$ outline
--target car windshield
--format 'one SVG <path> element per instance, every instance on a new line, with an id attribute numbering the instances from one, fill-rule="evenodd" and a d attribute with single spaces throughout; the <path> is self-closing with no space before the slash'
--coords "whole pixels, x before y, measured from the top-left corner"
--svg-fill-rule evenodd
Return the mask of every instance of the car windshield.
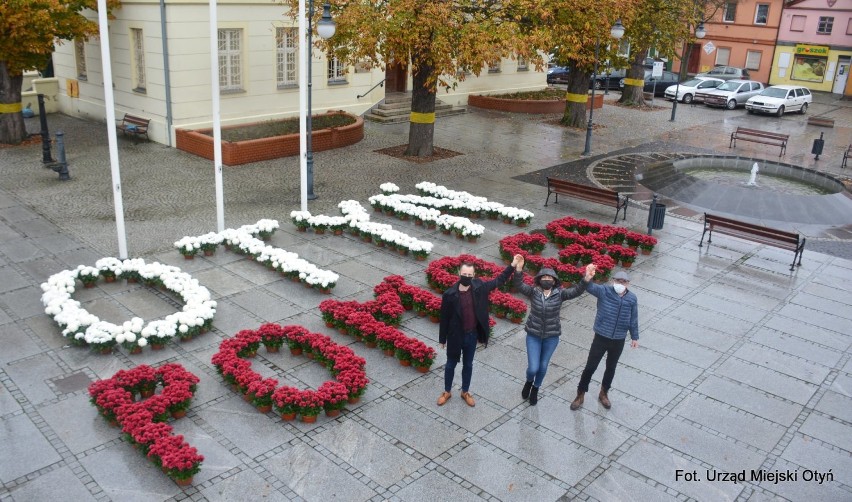
<path id="1" fill-rule="evenodd" d="M 696 79 L 692 79 L 687 81 L 680 84 L 681 86 L 690 87 L 697 87 L 704 80 Z"/>
<path id="2" fill-rule="evenodd" d="M 723 84 L 716 88 L 717 90 L 728 91 L 735 91 L 740 87 L 741 83 L 742 82 L 730 82 L 730 81 Z"/>
<path id="3" fill-rule="evenodd" d="M 788 91 L 787 89 L 773 88 L 768 88 L 759 94 L 762 96 L 774 97 L 779 98 L 786 98 Z"/>

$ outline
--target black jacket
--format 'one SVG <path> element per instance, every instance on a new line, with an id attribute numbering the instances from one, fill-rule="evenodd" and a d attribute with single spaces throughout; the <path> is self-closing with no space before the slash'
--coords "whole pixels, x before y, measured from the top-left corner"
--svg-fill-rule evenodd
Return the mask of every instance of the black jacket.
<path id="1" fill-rule="evenodd" d="M 586 290 L 588 283 L 583 280 L 578 284 L 568 289 L 562 288 L 554 270 L 543 267 L 535 277 L 534 281 L 536 287 L 530 286 L 523 282 L 523 272 L 516 272 L 513 279 L 513 285 L 521 293 L 530 298 L 530 312 L 527 318 L 526 329 L 528 334 L 542 338 L 557 337 L 561 336 L 561 322 L 560 315 L 563 302 L 578 297 Z M 540 278 L 546 274 L 558 280 L 549 297 L 545 298 L 540 285 Z"/>
<path id="2" fill-rule="evenodd" d="M 457 282 L 442 294 L 441 314 L 439 334 L 439 343 L 447 345 L 447 357 L 455 360 L 460 357 L 463 338 L 462 316 Z M 487 345 L 490 331 L 489 322 L 489 293 L 507 282 L 515 269 L 510 265 L 497 277 L 489 281 L 483 281 L 477 278 L 473 279 L 471 286 L 478 341 Z"/>

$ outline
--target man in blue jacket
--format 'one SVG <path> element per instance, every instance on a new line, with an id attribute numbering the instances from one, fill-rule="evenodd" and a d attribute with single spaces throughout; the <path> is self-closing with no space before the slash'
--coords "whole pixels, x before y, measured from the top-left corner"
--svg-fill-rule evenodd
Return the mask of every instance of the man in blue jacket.
<path id="1" fill-rule="evenodd" d="M 602 285 L 590 283 L 586 291 L 597 298 L 597 310 L 594 326 L 595 335 L 589 353 L 587 362 L 579 383 L 577 395 L 570 406 L 570 410 L 577 410 L 582 406 L 585 394 L 588 390 L 590 381 L 602 358 L 606 353 L 606 365 L 598 401 L 607 409 L 611 409 L 611 403 L 608 394 L 615 372 L 617 363 L 624 347 L 627 333 L 631 336 L 631 348 L 637 348 L 639 335 L 638 324 L 638 301 L 636 295 L 627 289 L 631 280 L 624 270 L 614 273 L 612 284 Z"/>
<path id="2" fill-rule="evenodd" d="M 475 277 L 475 269 L 473 264 L 468 262 L 462 263 L 459 271 L 460 277 L 458 282 L 445 291 L 442 297 L 439 337 L 439 345 L 447 350 L 447 362 L 445 368 L 445 380 L 444 391 L 437 400 L 438 407 L 443 405 L 452 397 L 451 390 L 456 366 L 461 357 L 463 362 L 461 396 L 468 406 L 475 407 L 475 401 L 469 391 L 472 375 L 473 358 L 478 342 L 487 345 L 490 331 L 489 320 L 489 293 L 507 282 L 511 276 L 518 261 L 518 257 L 497 277 L 489 281 L 483 281 Z"/>

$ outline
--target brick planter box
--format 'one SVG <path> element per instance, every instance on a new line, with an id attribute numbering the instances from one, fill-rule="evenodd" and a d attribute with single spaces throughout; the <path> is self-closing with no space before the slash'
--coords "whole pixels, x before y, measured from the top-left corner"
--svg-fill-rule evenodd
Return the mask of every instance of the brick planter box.
<path id="1" fill-rule="evenodd" d="M 280 136 L 235 142 L 222 141 L 222 160 L 224 165 L 232 166 L 296 155 L 300 154 L 299 133 Z M 362 117 L 352 116 L 357 120 L 352 125 L 313 131 L 312 152 L 321 151 L 348 146 L 358 142 L 364 137 Z M 212 160 L 214 159 L 212 128 L 198 130 L 176 129 L 176 148 Z M 247 124 L 223 127 L 223 130 L 243 127 Z"/>
<path id="2" fill-rule="evenodd" d="M 563 113 L 565 109 L 565 99 L 553 100 L 526 100 L 497 98 L 488 96 L 476 95 L 470 95 L 468 98 L 468 105 L 481 108 L 508 112 L 519 113 L 548 114 Z M 603 95 L 596 93 L 594 103 L 594 108 L 597 109 L 603 107 Z"/>

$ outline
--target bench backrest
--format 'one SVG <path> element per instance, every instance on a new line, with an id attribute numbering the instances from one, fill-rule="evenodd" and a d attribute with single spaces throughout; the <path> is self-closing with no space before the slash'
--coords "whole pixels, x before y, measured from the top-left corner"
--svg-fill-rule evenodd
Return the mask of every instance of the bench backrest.
<path id="1" fill-rule="evenodd" d="M 618 193 L 608 189 L 604 189 L 575 183 L 548 177 L 547 179 L 549 187 L 559 190 L 564 190 L 572 192 L 616 200 L 618 197 Z"/>
<path id="2" fill-rule="evenodd" d="M 793 233 L 735 220 L 705 213 L 705 223 L 712 227 L 716 225 L 727 228 L 739 230 L 757 235 L 762 237 L 785 242 L 796 243 L 800 242 L 798 233 Z"/>
<path id="3" fill-rule="evenodd" d="M 787 140 L 790 137 L 787 134 L 775 133 L 767 131 L 758 130 L 740 127 L 737 127 L 736 134 L 738 135 L 742 134 L 763 137 L 767 138 Z"/>
<path id="4" fill-rule="evenodd" d="M 123 121 L 127 123 L 133 124 L 137 126 L 146 127 L 149 125 L 150 119 L 146 119 L 138 117 L 131 115 L 125 114 Z"/>

